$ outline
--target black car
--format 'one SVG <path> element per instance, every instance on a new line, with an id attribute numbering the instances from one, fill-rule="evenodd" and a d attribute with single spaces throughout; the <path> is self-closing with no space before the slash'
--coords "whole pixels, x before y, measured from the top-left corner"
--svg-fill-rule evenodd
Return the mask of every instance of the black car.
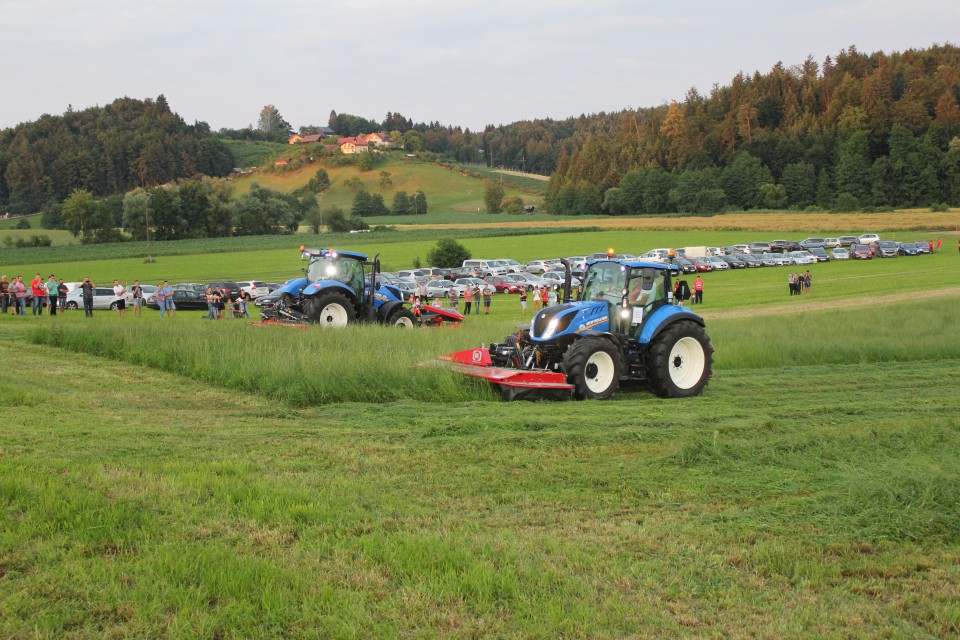
<path id="1" fill-rule="evenodd" d="M 206 296 L 195 291 L 184 289 L 174 289 L 173 294 L 173 300 L 177 310 L 208 310 Z M 155 310 L 159 310 L 159 305 L 155 298 L 151 298 L 144 305 Z"/>
<path id="2" fill-rule="evenodd" d="M 685 258 L 676 258 L 674 262 L 681 269 L 683 273 L 688 274 L 697 273 L 698 270 L 696 266 L 692 261 Z"/>
<path id="3" fill-rule="evenodd" d="M 746 268 L 748 264 L 736 255 L 724 255 L 720 258 L 724 261 L 733 269 Z"/>
<path id="4" fill-rule="evenodd" d="M 783 253 L 800 250 L 802 249 L 799 242 L 784 240 L 774 240 L 769 243 L 771 251 L 777 253 Z"/>
<path id="5" fill-rule="evenodd" d="M 231 301 L 238 299 L 240 294 L 240 286 L 237 282 L 227 281 L 221 281 L 217 282 L 211 282 L 204 285 L 204 292 L 208 287 L 214 290 L 219 286 L 222 292 L 226 292 L 228 294 Z"/>

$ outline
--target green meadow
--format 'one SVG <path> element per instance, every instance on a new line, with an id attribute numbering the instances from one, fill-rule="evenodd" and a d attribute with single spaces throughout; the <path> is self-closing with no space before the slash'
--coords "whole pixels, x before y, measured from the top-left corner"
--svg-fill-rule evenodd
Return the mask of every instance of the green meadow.
<path id="1" fill-rule="evenodd" d="M 960 637 L 960 354 L 955 327 L 960 301 L 960 258 L 947 252 L 930 256 L 815 265 L 810 296 L 788 297 L 785 267 L 707 274 L 703 312 L 716 353 L 714 376 L 701 397 L 664 401 L 642 390 L 618 393 L 610 402 L 502 402 L 486 385 L 425 363 L 446 352 L 500 340 L 524 320 L 516 296 L 496 295 L 489 316 L 470 316 L 457 328 L 404 330 L 358 325 L 338 331 L 253 326 L 243 321 L 203 321 L 199 311 L 162 319 L 150 309 L 139 319 L 99 310 L 90 321 L 78 312 L 37 318 L 0 315 L 0 397 L 6 410 L 0 425 L 0 638 L 719 637 Z M 295 238 L 233 239 L 217 244 L 156 243 L 157 263 L 148 265 L 131 245 L 118 257 L 86 247 L 51 248 L 4 264 L 0 271 L 129 280 L 203 280 L 206 275 L 284 279 L 302 269 Z M 750 241 L 743 232 L 569 232 L 503 235 L 498 231 L 422 231 L 335 237 L 337 247 L 379 253 L 387 270 L 409 266 L 441 237 L 458 236 L 475 256 L 528 259 L 593 252 Z"/>

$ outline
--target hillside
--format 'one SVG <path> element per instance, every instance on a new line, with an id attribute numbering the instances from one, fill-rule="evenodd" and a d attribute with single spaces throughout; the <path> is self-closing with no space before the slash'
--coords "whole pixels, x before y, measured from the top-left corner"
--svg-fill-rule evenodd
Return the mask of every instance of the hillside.
<path id="1" fill-rule="evenodd" d="M 253 183 L 284 193 L 289 193 L 306 186 L 319 168 L 325 168 L 332 184 L 321 198 L 321 206 L 325 210 L 335 206 L 350 212 L 356 191 L 344 184 L 352 178 L 358 178 L 369 193 L 382 195 L 388 208 L 398 190 L 411 194 L 420 189 L 426 194 L 431 222 L 439 222 L 436 215 L 459 214 L 475 214 L 485 211 L 483 196 L 489 179 L 478 177 L 472 172 L 444 168 L 419 159 L 399 154 L 386 154 L 372 170 L 362 171 L 353 166 L 330 167 L 315 163 L 304 164 L 302 168 L 291 171 L 269 171 L 236 177 L 233 181 L 235 199 L 245 195 Z M 508 196 L 520 196 L 527 205 L 534 205 L 539 209 L 542 204 L 542 182 L 540 193 L 523 191 L 511 185 L 510 177 L 506 176 L 502 186 Z M 380 219 L 383 223 L 404 224 L 427 220 L 421 216 L 392 216 Z M 385 188 L 381 186 L 382 171 L 389 174 L 390 185 Z"/>

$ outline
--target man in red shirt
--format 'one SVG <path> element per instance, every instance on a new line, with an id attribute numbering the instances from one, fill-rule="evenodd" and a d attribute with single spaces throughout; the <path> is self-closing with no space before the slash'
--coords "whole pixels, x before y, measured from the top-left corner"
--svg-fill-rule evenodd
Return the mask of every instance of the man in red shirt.
<path id="1" fill-rule="evenodd" d="M 694 283 L 694 300 L 696 304 L 702 304 L 703 282 L 699 275 L 698 275 Z"/>
<path id="2" fill-rule="evenodd" d="M 32 296 L 32 316 L 43 315 L 43 304 L 46 298 L 47 294 L 43 281 L 39 273 L 37 273 L 34 279 L 31 283 Z"/>

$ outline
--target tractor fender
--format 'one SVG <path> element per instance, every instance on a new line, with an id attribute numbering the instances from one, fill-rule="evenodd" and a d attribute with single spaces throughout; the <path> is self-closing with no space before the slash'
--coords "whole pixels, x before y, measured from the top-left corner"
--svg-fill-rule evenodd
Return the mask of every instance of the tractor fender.
<path id="1" fill-rule="evenodd" d="M 671 305 L 667 305 L 656 309 L 643 325 L 638 341 L 641 344 L 648 344 L 660 333 L 666 328 L 676 322 L 681 321 L 692 321 L 701 326 L 706 326 L 702 317 L 685 307 Z"/>
<path id="2" fill-rule="evenodd" d="M 377 320 L 382 323 L 386 321 L 394 311 L 396 309 L 403 306 L 403 302 L 399 301 L 388 301 L 377 307 Z"/>
<path id="3" fill-rule="evenodd" d="M 309 280 L 306 278 L 296 278 L 288 281 L 278 288 L 282 293 L 289 294 L 293 296 L 299 295 L 304 288 L 309 284 Z"/>
<path id="4" fill-rule="evenodd" d="M 320 280 L 309 284 L 303 288 L 302 295 L 308 297 L 316 295 L 320 293 L 333 290 L 342 293 L 355 302 L 356 296 L 352 288 L 339 281 L 331 280 Z"/>

